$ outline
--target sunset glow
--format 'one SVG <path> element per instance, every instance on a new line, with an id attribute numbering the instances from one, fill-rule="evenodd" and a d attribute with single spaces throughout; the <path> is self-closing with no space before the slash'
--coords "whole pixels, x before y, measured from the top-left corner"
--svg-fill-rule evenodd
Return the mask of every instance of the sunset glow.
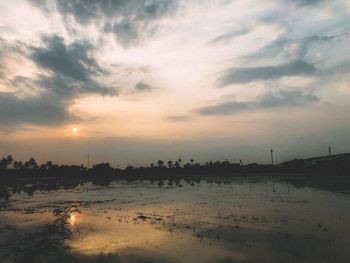
<path id="1" fill-rule="evenodd" d="M 125 262 L 172 262 L 255 263 L 306 262 L 311 263 L 350 262 L 350 236 L 345 230 L 350 228 L 350 7 L 349 0 L 0 0 L 0 259 L 8 263 L 23 262 Z"/>
<path id="2" fill-rule="evenodd" d="M 32 154 L 40 161 L 51 159 L 61 163 L 82 163 L 88 151 L 94 154 L 94 161 L 116 161 L 123 166 L 128 163 L 147 164 L 163 156 L 169 159 L 192 158 L 202 162 L 212 159 L 228 159 L 236 162 L 241 159 L 269 162 L 269 148 L 276 148 L 276 161 L 282 161 L 294 156 L 311 156 L 326 153 L 328 145 L 332 145 L 336 152 L 345 152 L 350 146 L 348 135 L 350 123 L 345 112 L 349 112 L 350 88 L 349 84 L 350 4 L 345 0 L 325 1 L 287 0 L 187 1 L 178 0 L 160 1 L 123 1 L 107 6 L 110 1 L 75 2 L 50 0 L 38 1 L 0 1 L 0 134 L 8 140 L 0 142 L 0 150 L 23 160 Z M 43 137 L 51 147 L 42 146 Z"/>

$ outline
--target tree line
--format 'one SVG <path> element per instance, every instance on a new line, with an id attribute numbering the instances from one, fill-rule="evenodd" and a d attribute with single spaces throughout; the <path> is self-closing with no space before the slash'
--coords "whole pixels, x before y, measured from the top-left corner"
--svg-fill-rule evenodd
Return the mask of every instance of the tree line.
<path id="1" fill-rule="evenodd" d="M 203 176 L 208 174 L 227 175 L 237 175 L 254 174 L 258 175 L 275 174 L 320 174 L 349 175 L 350 167 L 350 154 L 343 154 L 329 158 L 323 158 L 319 157 L 312 159 L 294 159 L 290 161 L 275 165 L 271 165 L 252 163 L 244 165 L 241 160 L 237 163 L 232 163 L 228 161 L 209 161 L 203 164 L 194 161 L 194 159 L 185 162 L 180 158 L 174 161 L 171 160 L 167 161 L 160 160 L 147 166 L 135 167 L 130 165 L 123 169 L 119 168 L 114 168 L 108 163 L 102 163 L 96 164 L 91 168 L 82 165 L 74 165 L 54 164 L 51 160 L 39 165 L 33 157 L 24 162 L 15 160 L 11 155 L 3 157 L 0 161 L 0 175 L 22 176 L 26 177 L 45 176 L 58 176 L 62 177 L 83 176 L 136 176 L 141 177 L 165 175 L 174 176 L 178 174 L 188 174 L 194 176 Z"/>

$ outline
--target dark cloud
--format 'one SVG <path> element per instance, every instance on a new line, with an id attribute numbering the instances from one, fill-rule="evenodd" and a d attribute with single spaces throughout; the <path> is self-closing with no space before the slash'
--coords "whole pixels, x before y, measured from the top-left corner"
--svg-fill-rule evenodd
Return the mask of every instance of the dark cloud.
<path id="1" fill-rule="evenodd" d="M 310 75 L 316 73 L 316 68 L 312 64 L 302 61 L 294 61 L 296 62 L 285 63 L 273 66 L 249 67 L 233 68 L 228 70 L 219 78 L 218 82 L 219 86 L 223 87 L 228 85 L 233 84 L 247 83 L 255 81 L 276 79 L 287 76 Z"/>
<path id="2" fill-rule="evenodd" d="M 154 34 L 157 28 L 157 19 L 173 13 L 177 8 L 177 0 L 92 0 L 88 1 L 82 0 L 55 0 L 57 9 L 63 16 L 66 19 L 72 15 L 77 23 L 84 25 L 94 23 L 106 32 L 113 32 L 121 45 L 125 47 L 139 44 L 146 38 Z M 35 3 L 35 6 L 39 6 L 43 10 L 48 11 L 48 1 L 39 5 Z"/>
<path id="3" fill-rule="evenodd" d="M 65 96 L 77 96 L 81 95 L 94 93 L 102 95 L 116 95 L 119 93 L 114 89 L 112 89 L 99 84 L 93 81 L 76 81 L 70 78 L 60 74 L 55 74 L 49 76 L 43 75 L 39 75 L 37 81 L 36 79 L 36 84 L 41 87 L 54 93 L 62 94 L 60 95 Z"/>
<path id="4" fill-rule="evenodd" d="M 39 75 L 36 84 L 55 93 L 73 95 L 77 95 L 87 93 L 97 93 L 103 95 L 116 95 L 116 90 L 103 86 L 94 80 L 95 77 L 104 76 L 109 73 L 101 67 L 92 55 L 93 47 L 92 45 L 86 42 L 73 42 L 72 44 L 66 45 L 64 39 L 58 36 L 52 36 L 44 38 L 45 47 L 32 47 L 31 58 L 42 68 L 50 71 L 51 75 Z"/>
<path id="5" fill-rule="evenodd" d="M 111 27 L 111 31 L 115 34 L 116 38 L 121 45 L 125 47 L 139 45 L 144 39 L 153 35 L 156 30 L 156 28 L 157 27 L 142 23 L 135 23 L 129 20 L 125 20 L 118 23 L 114 23 Z"/>
<path id="6" fill-rule="evenodd" d="M 319 102 L 319 98 L 311 94 L 306 94 L 298 90 L 293 90 L 281 90 L 274 92 L 269 91 L 264 94 L 253 101 L 245 101 L 241 102 L 237 101 L 230 101 L 226 102 L 216 105 L 211 106 L 203 107 L 197 110 L 198 113 L 204 116 L 211 115 L 232 115 L 237 113 L 250 111 L 262 109 L 267 109 L 279 107 L 298 106 L 302 106 L 311 103 Z"/>
<path id="7" fill-rule="evenodd" d="M 165 119 L 168 121 L 173 122 L 180 122 L 187 121 L 191 120 L 191 117 L 188 115 L 175 115 L 171 116 L 167 116 Z"/>
<path id="8" fill-rule="evenodd" d="M 252 29 L 248 27 L 244 27 L 240 29 L 233 32 L 232 32 L 225 34 L 220 35 L 216 37 L 212 40 L 207 43 L 207 45 L 212 45 L 222 43 L 227 43 L 231 40 L 237 37 L 248 34 L 251 30 Z"/>
<path id="9" fill-rule="evenodd" d="M 58 125 L 74 120 L 78 120 L 78 118 L 70 113 L 67 109 L 68 103 L 52 94 L 41 95 L 37 97 L 21 98 L 9 93 L 0 93 L 0 124 L 5 125 L 13 125 L 25 123 L 44 125 Z"/>
<path id="10" fill-rule="evenodd" d="M 145 83 L 141 82 L 140 82 L 135 85 L 135 89 L 140 92 L 150 91 L 153 90 L 153 87 Z"/>
<path id="11" fill-rule="evenodd" d="M 332 44 L 336 40 L 338 40 L 344 36 L 344 33 L 339 35 L 323 36 L 318 36 L 316 35 L 298 39 L 279 39 L 264 47 L 254 54 L 248 56 L 247 58 L 254 59 L 280 56 L 285 57 L 291 59 L 303 60 L 308 54 L 310 50 L 314 50 L 319 47 L 328 44 Z M 296 49 L 292 47 L 298 47 Z"/>
<path id="12" fill-rule="evenodd" d="M 106 73 L 98 64 L 94 58 L 89 53 L 93 48 L 88 42 L 75 42 L 69 45 L 66 45 L 63 38 L 58 36 L 52 36 L 50 37 L 44 37 L 44 41 L 47 47 L 34 47 L 32 51 L 32 59 L 41 67 L 52 70 L 53 72 L 62 74 L 76 80 L 83 81 L 90 80 L 90 75 L 102 75 Z"/>
<path id="13" fill-rule="evenodd" d="M 43 37 L 45 46 L 41 47 L 35 47 L 27 45 L 27 53 L 20 54 L 30 59 L 46 72 L 44 73 L 38 73 L 35 77 L 31 78 L 21 76 L 9 77 L 2 75 L 2 80 L 8 87 L 12 89 L 13 93 L 0 93 L 0 125 L 18 125 L 24 123 L 28 123 L 40 125 L 56 125 L 80 119 L 68 110 L 76 98 L 86 94 L 113 95 L 117 94 L 116 90 L 99 83 L 96 78 L 108 74 L 98 63 L 92 55 L 94 47 L 86 42 L 76 42 L 66 45 L 63 38 L 57 36 Z M 13 51 L 13 53 L 19 53 L 19 51 Z M 0 70 L 1 68 L 1 58 L 0 60 Z"/>
<path id="14" fill-rule="evenodd" d="M 57 6 L 61 14 L 66 15 L 73 15 L 77 22 L 83 24 L 90 23 L 103 17 L 112 18 L 118 18 L 122 17 L 131 18 L 135 20 L 153 20 L 161 17 L 173 11 L 176 7 L 176 1 L 172 0 L 92 0 L 88 1 L 82 0 L 56 0 Z"/>
<path id="15" fill-rule="evenodd" d="M 323 2 L 325 2 L 325 0 L 294 0 L 295 3 L 301 6 L 311 6 L 319 4 Z"/>

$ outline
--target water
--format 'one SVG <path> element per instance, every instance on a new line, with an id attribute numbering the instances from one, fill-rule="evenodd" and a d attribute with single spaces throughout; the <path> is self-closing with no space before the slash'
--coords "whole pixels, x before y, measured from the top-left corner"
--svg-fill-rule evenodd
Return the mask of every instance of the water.
<path id="1" fill-rule="evenodd" d="M 21 239 L 39 227 L 54 221 L 52 213 L 54 208 L 77 206 L 81 213 L 76 215 L 74 220 L 69 219 L 69 228 L 73 234 L 71 239 L 64 240 L 67 252 L 77 260 L 84 262 L 248 262 L 350 262 L 350 253 L 348 247 L 350 243 L 350 196 L 346 187 L 338 191 L 307 186 L 301 187 L 297 180 L 265 177 L 267 178 L 237 178 L 216 183 L 209 181 L 192 182 L 188 183 L 181 181 L 177 185 L 164 181 L 160 188 L 157 182 L 142 181 L 130 182 L 120 181 L 111 183 L 107 188 L 88 183 L 69 190 L 62 189 L 50 191 L 35 191 L 32 196 L 22 193 L 12 194 L 8 201 L 3 201 L 0 219 L 0 261 L 13 262 L 15 257 L 10 255 L 17 251 L 8 244 L 15 239 Z"/>

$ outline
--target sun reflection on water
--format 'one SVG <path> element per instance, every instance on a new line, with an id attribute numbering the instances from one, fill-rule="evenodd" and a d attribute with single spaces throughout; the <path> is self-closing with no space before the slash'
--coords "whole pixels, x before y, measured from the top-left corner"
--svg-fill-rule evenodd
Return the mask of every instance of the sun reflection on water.
<path id="1" fill-rule="evenodd" d="M 70 218 L 70 224 L 73 225 L 75 224 L 76 219 L 76 215 L 75 214 L 71 214 L 69 220 Z"/>
<path id="2" fill-rule="evenodd" d="M 249 183 L 240 182 L 218 185 L 200 184 L 198 188 L 186 184 L 181 188 L 155 188 L 145 183 L 140 186 L 120 183 L 108 188 L 92 188 L 88 197 L 83 190 L 66 190 L 58 191 L 53 194 L 37 192 L 31 199 L 30 207 L 22 196 L 16 195 L 18 201 L 13 201 L 14 210 L 10 209 L 1 215 L 0 225 L 15 222 L 17 227 L 41 224 L 51 223 L 55 219 L 49 209 L 43 211 L 42 204 L 46 202 L 49 207 L 58 200 L 64 204 L 78 203 L 82 211 L 75 206 L 65 211 L 64 216 L 66 226 L 73 235 L 64 242 L 72 254 L 81 257 L 83 263 L 86 258 L 97 258 L 102 254 L 107 254 L 119 261 L 123 258 L 149 255 L 155 258 L 157 262 L 170 258 L 177 262 L 258 262 L 255 257 L 267 257 L 267 262 L 273 261 L 272 256 L 287 260 L 296 253 L 302 253 L 307 248 L 316 252 L 311 255 L 315 262 L 323 262 L 323 254 L 333 255 L 335 250 L 345 251 L 349 238 L 342 233 L 345 221 L 340 225 L 338 220 L 344 220 L 349 214 L 342 209 L 349 204 L 348 196 L 336 195 L 329 192 L 294 188 L 283 183 L 275 183 L 275 191 L 273 191 L 273 183 L 255 183 L 251 188 Z M 313 247 L 323 247 L 325 238 L 332 240 L 342 240 L 341 244 L 327 249 L 318 250 Z M 276 244 L 283 244 L 288 241 L 293 250 L 284 252 L 283 247 L 276 247 Z M 32 214 L 25 211 L 32 207 L 36 208 Z M 325 203 L 330 211 L 323 213 Z M 347 252 L 341 252 L 340 256 L 347 257 Z M 116 191 L 121 198 L 115 199 Z M 328 213 L 337 215 L 329 218 Z M 19 209 L 24 212 L 18 214 Z M 293 233 L 292 239 L 289 233 Z"/>

